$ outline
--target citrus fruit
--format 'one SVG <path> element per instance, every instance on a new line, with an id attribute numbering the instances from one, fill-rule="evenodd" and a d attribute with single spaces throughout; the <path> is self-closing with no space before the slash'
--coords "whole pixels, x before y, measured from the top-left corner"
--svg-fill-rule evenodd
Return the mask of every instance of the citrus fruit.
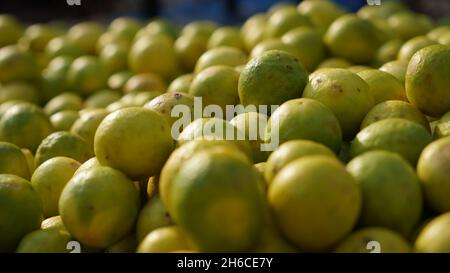
<path id="1" fill-rule="evenodd" d="M 117 91 L 113 90 L 105 89 L 96 92 L 88 97 L 84 102 L 85 109 L 86 108 L 90 108 L 94 109 L 99 108 L 105 108 L 110 104 L 114 102 L 119 100 L 121 98 L 121 94 Z"/>
<path id="2" fill-rule="evenodd" d="M 207 252 L 233 252 L 249 250 L 256 242 L 261 234 L 264 206 L 263 195 L 258 182 L 259 178 L 248 160 L 232 150 L 228 151 L 224 150 L 220 151 L 206 150 L 195 155 L 182 164 L 174 179 L 171 191 L 172 196 L 171 201 L 172 216 L 174 220 L 200 250 Z"/>
<path id="3" fill-rule="evenodd" d="M 387 18 L 387 21 L 390 26 L 402 40 L 407 40 L 417 36 L 426 34 L 430 30 L 432 29 L 432 23 L 430 19 L 424 15 L 420 15 L 410 11 L 400 11 L 393 14 Z"/>
<path id="4" fill-rule="evenodd" d="M 344 139 L 351 139 L 358 131 L 361 121 L 374 104 L 374 100 L 369 85 L 360 77 L 354 73 L 344 69 L 321 69 L 310 75 L 310 80 L 303 93 L 303 97 L 317 100 L 333 111 L 339 121 L 343 133 Z"/>
<path id="5" fill-rule="evenodd" d="M 268 119 L 267 115 L 261 113 L 255 112 L 248 112 L 237 115 L 229 122 L 238 129 L 247 141 L 248 141 L 251 148 L 253 157 L 253 161 L 257 163 L 265 161 L 268 157 L 268 153 L 261 148 L 264 143 L 264 135 L 267 124 Z"/>
<path id="6" fill-rule="evenodd" d="M 160 91 L 162 92 L 166 90 L 166 85 L 163 79 L 159 75 L 151 73 L 144 73 L 140 74 L 137 74 L 130 77 L 123 88 L 124 93 L 129 93 L 147 91 Z"/>
<path id="7" fill-rule="evenodd" d="M 115 44 L 109 44 L 102 49 L 99 55 L 99 59 L 102 64 L 106 67 L 109 73 L 112 73 L 122 71 L 126 69 L 128 64 L 127 65 L 128 48 L 124 46 Z"/>
<path id="8" fill-rule="evenodd" d="M 326 30 L 330 26 L 332 22 L 345 13 L 345 11 L 339 6 L 330 1 L 303 1 L 297 6 L 299 13 L 309 17 L 314 26 L 322 30 Z"/>
<path id="9" fill-rule="evenodd" d="M 397 58 L 398 60 L 409 61 L 416 52 L 425 47 L 436 44 L 437 43 L 424 36 L 417 36 L 405 42 L 398 52 L 398 56 Z"/>
<path id="10" fill-rule="evenodd" d="M 414 251 L 421 253 L 450 253 L 450 234 L 449 230 L 450 222 L 450 212 L 447 212 L 438 216 L 425 225 L 423 229 L 419 234 L 414 244 Z"/>
<path id="11" fill-rule="evenodd" d="M 444 137 L 428 145 L 423 151 L 419 159 L 417 167 L 417 172 L 421 182 L 422 182 L 422 188 L 424 189 L 425 197 L 430 207 L 439 212 L 445 212 L 450 211 L 449 192 L 450 194 L 450 176 L 448 169 L 450 158 L 449 154 L 450 148 L 450 137 Z"/>
<path id="12" fill-rule="evenodd" d="M 390 74 L 376 69 L 371 69 L 367 70 L 364 70 L 356 74 L 359 76 L 369 85 L 370 92 L 374 99 L 374 103 L 377 104 L 389 100 L 401 100 L 406 101 L 406 96 L 405 89 L 402 83 L 396 78 Z"/>
<path id="13" fill-rule="evenodd" d="M 50 120 L 55 131 L 70 131 L 70 129 L 75 121 L 79 118 L 79 114 L 77 111 L 73 110 L 64 110 L 56 113 L 51 116 L 50 115 Z"/>
<path id="14" fill-rule="evenodd" d="M 49 62 L 47 66 L 42 72 L 42 77 L 40 80 L 39 84 L 41 91 L 41 95 L 44 102 L 47 102 L 54 97 L 66 91 L 68 87 L 66 80 L 67 71 L 69 70 L 70 66 L 73 61 L 73 57 L 67 56 L 60 56 L 53 59 Z"/>
<path id="15" fill-rule="evenodd" d="M 122 91 L 126 83 L 133 75 L 133 73 L 129 71 L 123 71 L 112 74 L 108 79 L 108 83 L 107 81 L 108 88 L 109 88 L 115 91 Z"/>
<path id="16" fill-rule="evenodd" d="M 428 38 L 434 41 L 438 41 L 441 36 L 444 35 L 445 35 L 450 32 L 450 26 L 446 26 L 444 25 L 442 26 L 438 26 L 428 32 L 426 35 Z"/>
<path id="17" fill-rule="evenodd" d="M 358 156 L 348 163 L 347 168 L 348 172 L 354 177 L 360 186 L 363 199 L 360 220 L 361 225 L 366 226 L 372 226 L 385 227 L 396 231 L 406 236 L 410 234 L 419 220 L 422 212 L 422 195 L 419 181 L 412 167 L 403 158 L 396 154 L 385 151 L 371 151 Z"/>
<path id="18" fill-rule="evenodd" d="M 347 60 L 340 58 L 330 58 L 325 60 L 318 65 L 317 69 L 328 68 L 348 68 L 352 66 L 352 64 Z"/>
<path id="19" fill-rule="evenodd" d="M 240 75 L 238 86 L 239 97 L 242 104 L 247 105 L 253 104 L 254 105 L 279 105 L 288 100 L 300 97 L 305 86 L 308 80 L 308 75 L 302 64 L 292 55 L 286 52 L 276 50 L 272 50 L 263 53 L 262 55 L 251 60 L 245 67 Z"/>
<path id="20" fill-rule="evenodd" d="M 11 174 L 16 175 L 25 179 L 29 179 L 31 173 L 28 166 L 27 160 L 25 156 L 20 149 L 20 148 L 13 144 L 6 142 L 0 142 L 0 173 L 5 174 Z"/>
<path id="21" fill-rule="evenodd" d="M 22 148 L 21 151 L 24 155 L 26 159 L 28 167 L 28 168 L 31 175 L 35 170 L 35 165 L 34 156 L 32 152 L 28 149 L 24 148 Z"/>
<path id="22" fill-rule="evenodd" d="M 449 112 L 444 115 L 441 118 L 438 122 L 435 128 L 434 133 L 435 136 L 440 137 L 450 136 L 450 112 Z"/>
<path id="23" fill-rule="evenodd" d="M 323 144 L 336 152 L 340 150 L 342 138 L 342 134 L 339 122 L 331 110 L 323 104 L 315 100 L 302 98 L 288 101 L 284 103 L 278 108 L 274 112 L 271 117 L 266 128 L 265 139 L 265 143 L 271 143 L 278 140 L 279 145 L 290 140 L 301 139 L 314 141 Z"/>
<path id="24" fill-rule="evenodd" d="M 197 73 L 209 67 L 217 65 L 224 65 L 233 67 L 245 64 L 247 62 L 247 58 L 246 54 L 242 51 L 236 48 L 225 46 L 216 47 L 207 51 L 200 56 L 195 66 L 195 72 Z"/>
<path id="25" fill-rule="evenodd" d="M 378 70 L 383 71 L 388 73 L 392 75 L 402 82 L 404 85 L 405 81 L 406 71 L 408 66 L 408 62 L 401 61 L 397 60 L 393 61 L 391 61 L 384 64 Z"/>
<path id="26" fill-rule="evenodd" d="M 325 42 L 333 56 L 347 59 L 358 64 L 370 63 L 374 58 L 377 50 L 380 45 L 375 26 L 370 21 L 360 18 L 355 15 L 343 15 L 333 22 L 328 29 L 324 37 Z"/>
<path id="27" fill-rule="evenodd" d="M 291 162 L 297 159 L 309 156 L 321 155 L 335 157 L 335 154 L 329 148 L 322 144 L 307 140 L 292 140 L 284 143 L 271 153 L 267 161 L 265 168 L 264 175 L 267 182 L 270 183 L 277 174 L 286 166 Z"/>
<path id="28" fill-rule="evenodd" d="M 39 73 L 39 68 L 35 58 L 30 52 L 21 49 L 17 46 L 12 45 L 0 48 L 0 81 L 4 83 L 16 81 L 23 81 L 32 80 L 37 78 Z"/>
<path id="29" fill-rule="evenodd" d="M 250 16 L 245 22 L 242 26 L 240 32 L 241 38 L 247 52 L 250 52 L 254 46 L 263 40 L 265 35 L 265 27 L 267 19 L 266 14 L 262 13 L 257 13 L 257 14 Z"/>
<path id="30" fill-rule="evenodd" d="M 148 234 L 144 239 L 139 245 L 137 249 L 137 253 L 166 253 L 175 251 L 186 250 L 190 250 L 193 248 L 191 244 L 184 233 L 176 226 L 168 226 L 159 228 Z"/>
<path id="31" fill-rule="evenodd" d="M 27 234 L 27 235 L 23 237 L 18 246 L 16 250 L 17 253 L 69 253 L 71 249 L 67 249 L 67 245 L 71 239 L 71 235 L 67 231 L 59 229 L 45 229 L 41 230 L 36 230 Z"/>
<path id="32" fill-rule="evenodd" d="M 102 166 L 98 161 L 96 157 L 93 157 L 91 158 L 80 165 L 79 167 L 75 172 L 73 176 L 77 175 L 79 173 L 83 172 L 92 168 Z"/>
<path id="33" fill-rule="evenodd" d="M 174 44 L 174 48 L 176 53 L 177 58 L 178 58 L 181 65 L 186 71 L 193 71 L 195 67 L 197 61 L 203 53 L 207 50 L 208 36 L 200 35 L 188 34 L 190 35 L 182 35 L 177 38 Z"/>
<path id="34" fill-rule="evenodd" d="M 79 92 L 86 95 L 91 94 L 96 91 L 105 88 L 107 83 L 108 76 L 108 72 L 106 68 L 100 61 L 97 57 L 89 56 L 81 56 L 73 61 L 67 73 L 67 81 L 72 90 Z"/>
<path id="35" fill-rule="evenodd" d="M 301 14 L 294 9 L 281 9 L 272 13 L 268 18 L 265 28 L 265 36 L 268 38 L 277 38 L 282 36 L 289 31 L 297 27 L 304 26 L 310 26 L 311 24 L 310 20 L 309 20 L 308 16 Z"/>
<path id="36" fill-rule="evenodd" d="M 212 104 L 220 106 L 224 111 L 227 105 L 234 105 L 239 102 L 238 89 L 239 73 L 234 69 L 227 66 L 219 65 L 217 66 L 212 66 L 205 69 L 198 73 L 194 78 L 189 89 L 189 94 L 195 97 L 203 97 L 203 102 L 207 105 L 212 105 Z"/>
<path id="37" fill-rule="evenodd" d="M 401 118 L 409 120 L 417 123 L 421 125 L 429 131 L 430 131 L 430 127 L 429 123 L 427 119 L 419 110 L 409 103 L 404 101 L 394 100 L 389 100 L 378 104 L 373 107 L 367 114 L 361 124 L 361 129 L 363 129 L 371 124 L 376 122 L 380 120 L 391 118 Z"/>
<path id="38" fill-rule="evenodd" d="M 231 150 L 240 155 L 248 158 L 248 155 L 242 153 L 234 143 L 224 140 L 215 140 L 197 139 L 189 142 L 176 149 L 170 156 L 161 171 L 159 183 L 159 192 L 162 200 L 168 211 L 173 211 L 171 203 L 172 195 L 172 187 L 174 180 L 180 169 L 181 165 L 197 153 L 203 150 L 211 149 L 224 150 L 228 151 Z"/>
<path id="39" fill-rule="evenodd" d="M 415 106 L 424 113 L 431 116 L 440 116 L 450 110 L 450 99 L 448 87 L 450 84 L 450 79 L 448 76 L 450 72 L 450 48 L 442 45 L 433 45 L 424 48 L 415 53 L 408 66 L 406 77 L 406 92 L 408 100 Z"/>
<path id="40" fill-rule="evenodd" d="M 141 92 L 128 94 L 133 96 L 133 98 L 131 102 L 134 105 L 139 106 L 143 106 L 147 103 L 159 96 L 163 94 L 163 92 L 159 91 L 143 91 L 145 92 Z M 122 100 L 125 100 L 126 95 L 123 98 L 122 96 Z"/>
<path id="41" fill-rule="evenodd" d="M 326 50 L 325 46 L 323 42 L 321 33 L 317 30 L 310 28 L 305 27 L 302 27 L 291 30 L 282 36 L 282 41 L 287 44 L 293 46 L 296 50 L 301 63 L 303 64 L 308 71 L 313 71 L 325 58 L 326 54 Z"/>
<path id="42" fill-rule="evenodd" d="M 135 253 L 137 246 L 137 242 L 134 233 L 123 238 L 117 242 L 109 246 L 105 249 L 105 253 Z"/>
<path id="43" fill-rule="evenodd" d="M 379 243 L 380 247 L 380 253 L 408 253 L 412 251 L 412 247 L 406 239 L 401 235 L 396 232 L 390 230 L 385 228 L 376 227 L 364 228 L 356 231 L 351 234 L 341 242 L 338 245 L 333 252 L 342 253 L 369 253 L 373 250 L 370 246 L 370 242 L 375 242 Z"/>
<path id="44" fill-rule="evenodd" d="M 150 35 L 164 34 L 173 38 L 176 38 L 177 34 L 177 30 L 175 26 L 169 21 L 165 19 L 159 18 L 153 20 L 145 26 L 145 31 Z"/>
<path id="45" fill-rule="evenodd" d="M 327 250 L 342 239 L 351 231 L 359 216 L 361 205 L 361 193 L 355 180 L 345 169 L 338 160 L 327 156 L 313 156 L 295 160 L 282 169 L 275 177 L 269 187 L 268 194 L 268 201 L 276 223 L 284 235 L 299 248 L 306 251 L 318 251 Z"/>
<path id="46" fill-rule="evenodd" d="M 297 57 L 299 54 L 298 50 L 293 46 L 295 45 L 288 44 L 282 41 L 281 38 L 270 38 L 262 41 L 255 45 L 253 49 L 251 50 L 250 54 L 250 58 L 252 59 L 260 56 L 267 51 L 274 50 L 278 50 L 286 52 L 291 54 Z"/>
<path id="47" fill-rule="evenodd" d="M 167 92 L 153 99 L 143 106 L 144 107 L 158 112 L 164 116 L 167 120 L 170 126 L 171 126 L 180 118 L 176 116 L 172 116 L 172 112 L 175 107 L 180 106 L 186 106 L 193 114 L 194 110 L 194 98 L 189 94 L 184 93 L 180 92 Z"/>
<path id="48" fill-rule="evenodd" d="M 67 33 L 67 38 L 76 44 L 84 53 L 88 54 L 92 54 L 96 53 L 96 46 L 98 38 L 103 34 L 105 29 L 101 24 L 94 22 L 83 22 L 75 25 L 70 28 Z"/>
<path id="49" fill-rule="evenodd" d="M 398 53 L 401 48 L 403 44 L 403 41 L 399 39 L 393 39 L 384 43 L 378 50 L 376 54 L 375 61 L 376 66 L 380 66 L 385 63 L 396 60 L 398 55 Z"/>
<path id="50" fill-rule="evenodd" d="M 75 172 L 80 165 L 80 163 L 73 159 L 65 157 L 55 157 L 46 161 L 36 169 L 31 178 L 31 183 L 36 192 L 38 193 L 43 203 L 43 207 L 44 217 L 50 217 L 58 215 L 58 201 L 63 188 L 72 177 Z"/>
<path id="51" fill-rule="evenodd" d="M 22 148 L 26 148 L 35 151 L 43 139 L 53 132 L 53 129 L 48 117 L 40 107 L 27 103 L 19 103 L 10 107 L 2 116 L 0 120 L 0 141 L 6 141 L 14 144 Z"/>
<path id="52" fill-rule="evenodd" d="M 36 87 L 32 85 L 25 82 L 15 82 L 0 86 L 0 104 L 1 104 L 7 101 L 16 100 L 24 101 L 39 105 L 41 100 L 39 92 Z"/>
<path id="53" fill-rule="evenodd" d="M 95 133 L 98 127 L 102 121 L 108 114 L 107 110 L 101 109 L 95 109 L 88 113 L 81 115 L 73 124 L 70 129 L 71 132 L 81 137 L 93 148 L 94 142 Z"/>
<path id="54" fill-rule="evenodd" d="M 50 26 L 42 24 L 35 24 L 26 28 L 26 29 L 18 43 L 26 49 L 31 50 L 37 52 L 44 52 L 47 45 L 50 40 L 54 38 L 59 34 L 58 31 Z"/>
<path id="55" fill-rule="evenodd" d="M 35 162 L 37 167 L 49 159 L 59 156 L 63 156 L 71 158 L 81 163 L 85 162 L 87 160 L 93 156 L 92 150 L 88 143 L 82 138 L 72 133 L 64 131 L 60 131 L 51 134 L 46 137 L 40 144 L 36 152 L 35 157 Z"/>
<path id="56" fill-rule="evenodd" d="M 65 228 L 61 218 L 58 214 L 57 216 L 50 217 L 43 220 L 41 224 L 41 228 L 42 230 L 47 229 L 61 229 L 66 230 L 66 228 Z"/>
<path id="57" fill-rule="evenodd" d="M 275 226 L 267 226 L 263 228 L 261 237 L 258 243 L 252 248 L 251 252 L 254 253 L 297 253 L 300 251 L 295 247 L 282 236 Z"/>
<path id="58" fill-rule="evenodd" d="M 164 35 L 158 35 L 156 36 L 142 37 L 133 44 L 130 50 L 128 58 L 128 64 L 132 71 L 139 73 L 147 73 L 149 72 L 158 74 L 164 78 L 169 78 L 173 76 L 178 67 L 177 59 L 172 41 Z"/>
<path id="59" fill-rule="evenodd" d="M 421 125 L 409 120 L 397 118 L 389 118 L 371 124 L 360 131 L 352 142 L 350 150 L 351 158 L 372 150 L 384 150 L 394 152 L 404 157 L 411 165 L 415 166 L 421 152 L 432 140 L 430 133 Z"/>
<path id="60" fill-rule="evenodd" d="M 171 82 L 167 89 L 167 92 L 175 92 L 186 93 L 186 95 L 189 91 L 190 85 L 193 79 L 194 79 L 194 75 L 192 74 L 185 74 L 178 77 Z"/>
<path id="61" fill-rule="evenodd" d="M 52 115 L 58 112 L 65 110 L 73 110 L 77 111 L 82 109 L 83 103 L 81 97 L 76 94 L 72 93 L 63 93 L 53 98 L 45 105 L 44 110 L 46 114 L 51 116 Z"/>
<path id="62" fill-rule="evenodd" d="M 183 28 L 181 32 L 181 35 L 193 35 L 197 36 L 197 35 L 201 36 L 210 37 L 210 36 L 218 26 L 215 22 L 204 20 L 206 21 L 197 21 L 186 24 Z"/>
<path id="63" fill-rule="evenodd" d="M 141 22 L 137 19 L 129 17 L 120 17 L 113 20 L 108 27 L 108 31 L 110 31 L 116 33 L 120 33 L 126 35 L 131 40 L 134 36 L 142 26 L 142 22 Z"/>
<path id="64" fill-rule="evenodd" d="M 74 42 L 68 39 L 67 37 L 63 36 L 59 36 L 50 40 L 47 44 L 45 51 L 46 55 L 51 59 L 55 58 L 59 56 L 68 56 L 76 58 L 77 57 L 81 56 L 83 53 L 82 49 Z"/>
<path id="65" fill-rule="evenodd" d="M 138 242 L 140 242 L 152 231 L 161 227 L 168 226 L 173 224 L 173 222 L 159 195 L 155 195 L 147 202 L 141 210 L 138 217 L 136 225 L 136 237 Z"/>
<path id="66" fill-rule="evenodd" d="M 43 219 L 42 210 L 42 204 L 39 196 L 34 190 L 28 181 L 15 175 L 5 174 L 0 174 L 0 220 L 2 224 L 0 227 L 0 252 L 10 252 L 14 250 L 23 236 L 30 232 L 39 228 Z"/>
<path id="67" fill-rule="evenodd" d="M 103 33 L 103 34 L 99 36 L 96 45 L 96 53 L 98 54 L 108 45 L 113 45 L 128 49 L 130 48 L 132 40 L 133 39 L 121 32 L 108 31 Z"/>
<path id="68" fill-rule="evenodd" d="M 17 100 L 10 100 L 5 102 L 4 102 L 0 104 L 0 119 L 9 108 L 19 103 L 23 103 L 25 101 Z"/>
<path id="69" fill-rule="evenodd" d="M 17 41 L 21 36 L 23 31 L 21 25 L 15 17 L 11 15 L 5 14 L 1 14 L 0 17 L 0 31 L 2 35 L 0 39 L 0 48 L 9 45 L 16 43 Z"/>
<path id="70" fill-rule="evenodd" d="M 91 247 L 104 248 L 116 242 L 131 231 L 137 217 L 139 206 L 139 199 L 138 194 L 131 181 L 122 173 L 114 169 L 101 166 L 103 167 L 95 167 L 78 173 L 67 183 L 62 192 L 59 201 L 59 211 L 62 219 L 68 231 L 78 240 L 82 243 Z"/>
<path id="71" fill-rule="evenodd" d="M 98 127 L 94 139 L 94 147 L 96 156 L 101 164 L 116 168 L 133 177 L 137 177 L 144 176 L 149 177 L 155 175 L 159 172 L 173 148 L 173 140 L 171 136 L 170 126 L 163 116 L 155 111 L 143 108 L 133 107 L 119 110 L 106 116 Z"/>
<path id="72" fill-rule="evenodd" d="M 224 46 L 228 46 L 233 47 L 244 50 L 244 48 L 243 44 L 241 40 L 239 29 L 234 27 L 220 27 L 215 30 L 210 37 L 208 41 L 207 48 L 210 49 L 215 47 Z"/>

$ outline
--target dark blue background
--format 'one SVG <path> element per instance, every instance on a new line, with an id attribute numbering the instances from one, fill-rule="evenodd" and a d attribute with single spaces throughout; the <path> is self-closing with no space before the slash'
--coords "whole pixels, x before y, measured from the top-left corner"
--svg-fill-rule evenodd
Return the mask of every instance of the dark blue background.
<path id="1" fill-rule="evenodd" d="M 289 3 L 298 4 L 299 0 L 286 0 L 282 1 L 278 0 L 235 0 L 237 13 L 233 14 L 230 13 L 227 8 L 227 0 L 172 0 L 166 1 L 162 0 L 160 6 L 160 14 L 171 19 L 171 20 L 182 24 L 194 20 L 212 20 L 224 24 L 230 24 L 239 23 L 255 13 L 267 11 L 271 6 L 277 3 Z M 334 1 L 349 10 L 354 12 L 367 3 L 365 0 L 336 0 Z"/>

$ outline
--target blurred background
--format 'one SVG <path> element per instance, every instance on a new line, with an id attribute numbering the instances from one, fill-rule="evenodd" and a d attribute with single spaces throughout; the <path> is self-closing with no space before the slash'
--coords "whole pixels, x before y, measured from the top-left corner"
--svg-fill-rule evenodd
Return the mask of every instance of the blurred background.
<path id="1" fill-rule="evenodd" d="M 80 0 L 81 5 L 68 6 L 67 0 L 48 0 L 44 1 L 28 0 L 0 0 L 0 13 L 12 13 L 26 23 L 46 22 L 60 20 L 71 22 L 76 22 L 84 20 L 94 20 L 108 22 L 119 16 L 131 16 L 144 19 L 157 16 L 165 17 L 177 24 L 181 25 L 194 20 L 213 20 L 222 24 L 239 24 L 254 13 L 266 11 L 273 4 L 284 2 L 298 3 L 298 0 L 179 0 Z M 412 9 L 429 15 L 436 20 L 450 14 L 450 0 L 404 0 Z M 349 11 L 355 11 L 366 4 L 366 0 L 334 0 Z"/>

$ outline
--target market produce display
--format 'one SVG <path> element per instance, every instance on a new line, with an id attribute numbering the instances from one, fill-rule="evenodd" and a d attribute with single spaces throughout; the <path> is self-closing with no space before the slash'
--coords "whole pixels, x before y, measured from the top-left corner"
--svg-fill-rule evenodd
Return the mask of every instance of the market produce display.
<path id="1" fill-rule="evenodd" d="M 51 23 L 27 25 L 9 14 L 0 14 L 0 252 L 135 252 L 144 253 L 225 252 L 288 253 L 299 252 L 443 252 L 450 253 L 450 25 L 414 11 L 397 1 L 383 1 L 380 6 L 365 6 L 354 14 L 330 1 L 305 0 L 297 4 L 277 4 L 264 13 L 254 14 L 239 26 L 224 26 L 208 21 L 197 21 L 180 26 L 160 18 L 144 21 L 122 16 L 105 25 L 98 22 L 82 22 L 69 26 Z"/>

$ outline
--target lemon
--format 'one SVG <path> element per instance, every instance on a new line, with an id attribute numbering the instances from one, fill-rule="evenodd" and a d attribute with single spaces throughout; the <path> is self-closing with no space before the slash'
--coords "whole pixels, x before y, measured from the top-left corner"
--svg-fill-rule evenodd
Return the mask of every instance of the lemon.
<path id="1" fill-rule="evenodd" d="M 141 242 L 148 234 L 157 229 L 165 226 L 169 226 L 173 224 L 173 222 L 170 216 L 161 199 L 158 195 L 155 195 L 147 202 L 141 210 L 138 217 L 136 225 L 136 237 L 138 242 Z"/>
<path id="2" fill-rule="evenodd" d="M 272 152 L 267 160 L 264 173 L 265 179 L 269 184 L 277 174 L 279 172 L 287 165 L 291 162 L 297 159 L 309 156 L 320 155 L 335 157 L 335 155 L 332 150 L 325 146 L 319 143 L 307 140 L 292 140 L 286 142 L 279 146 L 276 150 Z"/>
<path id="3" fill-rule="evenodd" d="M 253 58 L 245 67 L 240 75 L 238 88 L 239 96 L 241 103 L 245 105 L 256 105 L 254 106 L 265 105 L 268 107 L 271 105 L 279 105 L 288 100 L 300 97 L 307 83 L 308 74 L 303 66 L 295 56 L 283 51 L 275 50 L 270 50 L 257 57 Z"/>
<path id="4" fill-rule="evenodd" d="M 0 174 L 0 220 L 2 224 L 0 227 L 0 252 L 10 252 L 14 250 L 23 236 L 30 232 L 39 228 L 43 219 L 42 210 L 42 204 L 39 196 L 28 181 L 15 175 L 5 174 Z"/>
<path id="5" fill-rule="evenodd" d="M 269 187 L 268 194 L 268 201 L 277 225 L 285 236 L 300 249 L 307 251 L 321 251 L 328 250 L 346 236 L 353 228 L 359 216 L 362 198 L 360 190 L 355 180 L 345 169 L 337 159 L 321 155 L 302 158 L 290 163 L 277 174 Z"/>
<path id="6" fill-rule="evenodd" d="M 49 117 L 55 131 L 70 131 L 70 129 L 75 121 L 79 118 L 79 114 L 77 111 L 71 110 L 65 110 L 58 112 Z"/>
<path id="7" fill-rule="evenodd" d="M 166 253 L 175 251 L 188 250 L 192 250 L 193 246 L 186 237 L 186 235 L 176 226 L 168 226 L 159 228 L 148 234 L 144 239 L 139 245 L 137 249 L 137 253 Z"/>
<path id="8" fill-rule="evenodd" d="M 81 115 L 73 124 L 70 129 L 71 132 L 81 137 L 93 148 L 94 142 L 95 133 L 98 127 L 102 121 L 108 114 L 107 110 L 101 109 L 95 109 L 88 113 Z"/>
<path id="9" fill-rule="evenodd" d="M 8 108 L 8 109 L 2 116 L 0 120 L 0 141 L 6 141 L 14 144 L 22 148 L 26 148 L 34 152 L 43 139 L 53 132 L 53 128 L 48 117 L 40 107 L 27 103 L 18 103 Z"/>
<path id="10" fill-rule="evenodd" d="M 206 150 L 198 153 L 181 165 L 179 172 L 175 175 L 171 191 L 172 196 L 171 201 L 172 216 L 174 220 L 200 250 L 207 252 L 228 252 L 245 251 L 250 249 L 252 245 L 256 243 L 261 233 L 263 217 L 263 195 L 258 180 L 259 178 L 248 160 L 233 151 L 220 151 Z"/>
<path id="11" fill-rule="evenodd" d="M 374 103 L 377 104 L 389 100 L 399 100 L 406 101 L 406 94 L 405 89 L 402 83 L 396 78 L 389 73 L 374 69 L 368 69 L 357 73 L 368 85 L 371 93 L 374 99 Z"/>
<path id="12" fill-rule="evenodd" d="M 115 243 L 131 231 L 135 222 L 138 213 L 139 205 L 139 199 L 138 194 L 132 182 L 122 173 L 109 167 L 97 166 L 78 173 L 67 183 L 62 192 L 59 201 L 59 211 L 64 224 L 68 231 L 78 240 L 82 243 L 90 247 L 103 248 Z"/>
<path id="13" fill-rule="evenodd" d="M 158 173 L 171 152 L 173 148 L 173 140 L 171 136 L 170 127 L 168 123 L 162 115 L 152 110 L 141 108 L 133 107 L 116 111 L 105 117 L 98 127 L 94 139 L 94 147 L 96 156 L 101 164 L 116 168 L 133 177 L 149 177 Z"/>
<path id="14" fill-rule="evenodd" d="M 31 183 L 33 187 L 39 195 L 43 203 L 44 218 L 50 217 L 58 215 L 58 201 L 61 193 L 64 187 L 71 178 L 80 165 L 80 163 L 73 159 L 65 157 L 55 157 L 46 161 L 36 169 L 31 178 Z"/>
<path id="15" fill-rule="evenodd" d="M 347 169 L 353 176 L 361 187 L 363 199 L 360 220 L 361 226 L 375 226 L 388 228 L 407 236 L 411 233 L 420 219 L 422 211 L 422 194 L 419 180 L 416 175 L 413 168 L 408 162 L 398 155 L 390 152 L 382 151 L 371 151 L 357 157 L 348 163 Z"/>
<path id="16" fill-rule="evenodd" d="M 60 131 L 51 134 L 46 137 L 41 143 L 38 148 L 35 155 L 35 163 L 37 167 L 49 159 L 59 156 L 63 156 L 71 158 L 81 163 L 85 162 L 87 160 L 93 156 L 92 150 L 88 143 L 82 138 L 76 135 L 69 132 L 64 131 Z"/>
<path id="17" fill-rule="evenodd" d="M 439 212 L 446 212 L 450 210 L 450 205 L 448 197 L 449 190 L 448 189 L 450 186 L 447 169 L 450 159 L 448 152 L 450 149 L 450 137 L 445 137 L 431 143 L 425 148 L 420 156 L 417 167 L 417 172 L 423 187 L 426 199 L 431 208 Z"/>
<path id="18" fill-rule="evenodd" d="M 27 160 L 25 156 L 20 149 L 20 148 L 13 144 L 6 142 L 0 142 L 0 173 L 5 174 L 11 174 L 16 175 L 25 179 L 29 179 L 31 172 L 28 165 Z"/>
<path id="19" fill-rule="evenodd" d="M 303 93 L 303 97 L 317 100 L 331 109 L 339 121 L 343 133 L 344 139 L 351 139 L 358 131 L 360 124 L 364 117 L 374 104 L 374 99 L 369 86 L 363 79 L 356 74 L 344 69 L 333 69 L 320 69 L 310 75 L 310 80 Z"/>
<path id="20" fill-rule="evenodd" d="M 430 125 L 427 119 L 419 110 L 409 103 L 404 101 L 393 100 L 389 100 L 378 104 L 371 109 L 367 114 L 361 124 L 361 129 L 362 129 L 380 120 L 391 118 L 401 118 L 409 120 L 417 123 L 421 125 L 429 131 L 430 131 Z"/>

